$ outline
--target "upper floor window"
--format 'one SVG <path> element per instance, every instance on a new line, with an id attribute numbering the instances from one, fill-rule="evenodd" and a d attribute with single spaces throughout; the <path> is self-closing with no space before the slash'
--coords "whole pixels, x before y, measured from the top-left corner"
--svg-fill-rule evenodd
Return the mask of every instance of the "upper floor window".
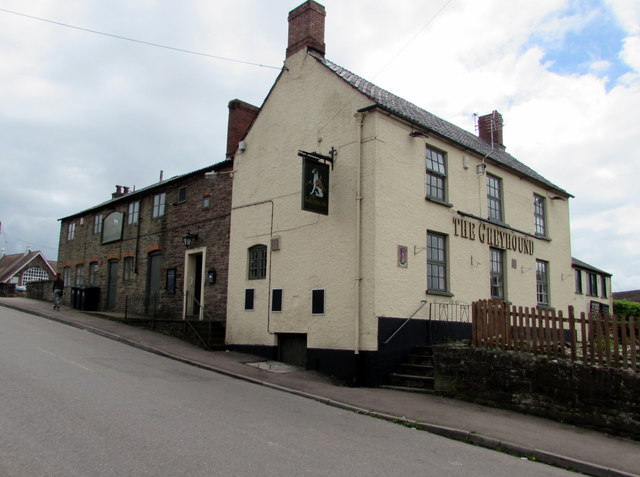
<path id="1" fill-rule="evenodd" d="M 427 235 L 427 288 L 428 292 L 447 292 L 447 263 L 446 240 L 446 236 L 440 234 L 428 232 Z"/>
<path id="2" fill-rule="evenodd" d="M 545 198 L 538 195 L 534 195 L 534 214 L 535 230 L 535 234 L 539 236 L 546 237 L 546 209 Z"/>
<path id="3" fill-rule="evenodd" d="M 588 272 L 587 273 L 587 295 L 594 296 L 598 296 L 598 277 L 596 273 Z"/>
<path id="4" fill-rule="evenodd" d="M 443 153 L 427 147 L 426 150 L 426 194 L 427 198 L 435 199 L 441 201 L 445 201 L 446 195 L 445 183 L 446 181 L 446 172 L 445 157 Z"/>
<path id="5" fill-rule="evenodd" d="M 248 249 L 248 279 L 250 280 L 266 278 L 267 250 L 266 245 L 256 245 Z"/>
<path id="6" fill-rule="evenodd" d="M 490 248 L 490 263 L 491 267 L 490 272 L 490 285 L 491 297 L 495 299 L 505 299 L 504 290 L 504 251 L 496 248 Z"/>
<path id="7" fill-rule="evenodd" d="M 548 266 L 548 262 L 540 260 L 536 260 L 536 289 L 537 301 L 538 305 L 547 306 L 549 305 L 549 283 Z"/>
<path id="8" fill-rule="evenodd" d="M 68 224 L 67 235 L 67 240 L 69 241 L 73 240 L 75 236 L 75 232 L 76 224 L 73 222 Z"/>
<path id="9" fill-rule="evenodd" d="M 129 203 L 128 210 L 128 224 L 133 224 L 138 223 L 139 219 L 140 201 L 137 201 Z"/>
<path id="10" fill-rule="evenodd" d="M 155 195 L 153 199 L 152 217 L 155 218 L 163 216 L 165 211 L 166 193 L 161 193 Z"/>
<path id="11" fill-rule="evenodd" d="M 94 221 L 93 232 L 95 234 L 100 234 L 102 231 L 103 215 L 99 214 L 94 217 Z"/>
<path id="12" fill-rule="evenodd" d="M 202 202 L 202 206 L 203 208 L 207 208 L 210 207 L 210 199 L 211 199 L 209 195 L 205 195 L 203 198 Z"/>
<path id="13" fill-rule="evenodd" d="M 583 292 L 582 271 L 576 268 L 575 273 L 575 292 L 579 294 L 583 294 Z"/>
<path id="14" fill-rule="evenodd" d="M 607 290 L 607 280 L 605 276 L 602 276 L 601 279 L 601 296 L 602 298 L 606 298 L 608 297 Z"/>
<path id="15" fill-rule="evenodd" d="M 181 187 L 180 187 L 178 191 L 178 198 L 177 202 L 180 203 L 185 202 L 187 199 L 187 187 L 185 186 Z"/>
<path id="16" fill-rule="evenodd" d="M 495 220 L 503 223 L 502 183 L 500 178 L 491 175 L 487 175 L 487 186 L 488 208 L 488 215 L 489 219 Z"/>

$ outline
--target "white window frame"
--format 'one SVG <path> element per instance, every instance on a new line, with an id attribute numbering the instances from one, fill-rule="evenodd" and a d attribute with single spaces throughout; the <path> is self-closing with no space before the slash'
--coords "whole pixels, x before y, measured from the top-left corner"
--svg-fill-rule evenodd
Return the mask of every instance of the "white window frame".
<path id="1" fill-rule="evenodd" d="M 166 193 L 165 192 L 154 195 L 153 199 L 152 218 L 158 218 L 164 216 L 165 212 L 166 197 Z"/>

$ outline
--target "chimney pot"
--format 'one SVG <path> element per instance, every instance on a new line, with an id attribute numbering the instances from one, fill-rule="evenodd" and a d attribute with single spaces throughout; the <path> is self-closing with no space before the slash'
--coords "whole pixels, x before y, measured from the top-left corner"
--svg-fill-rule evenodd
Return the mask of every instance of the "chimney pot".
<path id="1" fill-rule="evenodd" d="M 288 35 L 288 46 L 286 52 L 286 58 L 303 49 L 312 49 L 320 53 L 324 58 L 325 50 L 324 36 L 325 30 L 325 20 L 326 14 L 325 7 L 312 0 L 308 0 L 293 10 L 289 12 L 288 21 L 289 26 Z"/>

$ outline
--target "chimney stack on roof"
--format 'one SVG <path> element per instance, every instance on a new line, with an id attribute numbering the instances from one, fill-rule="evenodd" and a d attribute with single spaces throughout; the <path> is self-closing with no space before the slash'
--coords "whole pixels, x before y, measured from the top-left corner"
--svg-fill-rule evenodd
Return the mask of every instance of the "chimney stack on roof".
<path id="1" fill-rule="evenodd" d="M 288 46 L 286 52 L 286 58 L 303 49 L 312 49 L 319 53 L 324 57 L 325 51 L 324 35 L 325 31 L 325 7 L 312 0 L 308 0 L 293 10 L 289 12 L 288 21 L 289 25 L 288 36 Z"/>
<path id="2" fill-rule="evenodd" d="M 502 115 L 497 111 L 495 110 L 491 113 L 478 117 L 478 136 L 491 144 L 491 145 L 503 150 L 505 149 L 503 142 L 503 120 Z"/>
<path id="3" fill-rule="evenodd" d="M 116 185 L 116 192 L 112 193 L 112 199 L 118 198 L 123 196 L 129 193 L 130 189 L 130 187 L 126 186 Z"/>
<path id="4" fill-rule="evenodd" d="M 250 127 L 261 109 L 243 101 L 236 99 L 229 102 L 228 106 L 229 110 L 228 122 L 227 145 L 226 158 L 229 159 L 233 158 L 240 142 L 244 139 Z"/>

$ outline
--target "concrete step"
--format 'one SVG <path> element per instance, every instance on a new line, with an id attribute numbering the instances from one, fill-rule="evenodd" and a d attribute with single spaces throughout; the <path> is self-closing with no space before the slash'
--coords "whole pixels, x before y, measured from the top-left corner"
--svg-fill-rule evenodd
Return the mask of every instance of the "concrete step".
<path id="1" fill-rule="evenodd" d="M 400 386 L 412 388 L 420 388 L 433 389 L 434 385 L 434 377 L 430 376 L 421 376 L 417 375 L 396 373 L 391 373 L 389 377 L 390 384 L 394 386 Z"/>
<path id="2" fill-rule="evenodd" d="M 434 373 L 434 367 L 431 365 L 418 364 L 408 363 L 402 363 L 399 370 L 400 374 L 422 376 L 433 377 Z"/>

